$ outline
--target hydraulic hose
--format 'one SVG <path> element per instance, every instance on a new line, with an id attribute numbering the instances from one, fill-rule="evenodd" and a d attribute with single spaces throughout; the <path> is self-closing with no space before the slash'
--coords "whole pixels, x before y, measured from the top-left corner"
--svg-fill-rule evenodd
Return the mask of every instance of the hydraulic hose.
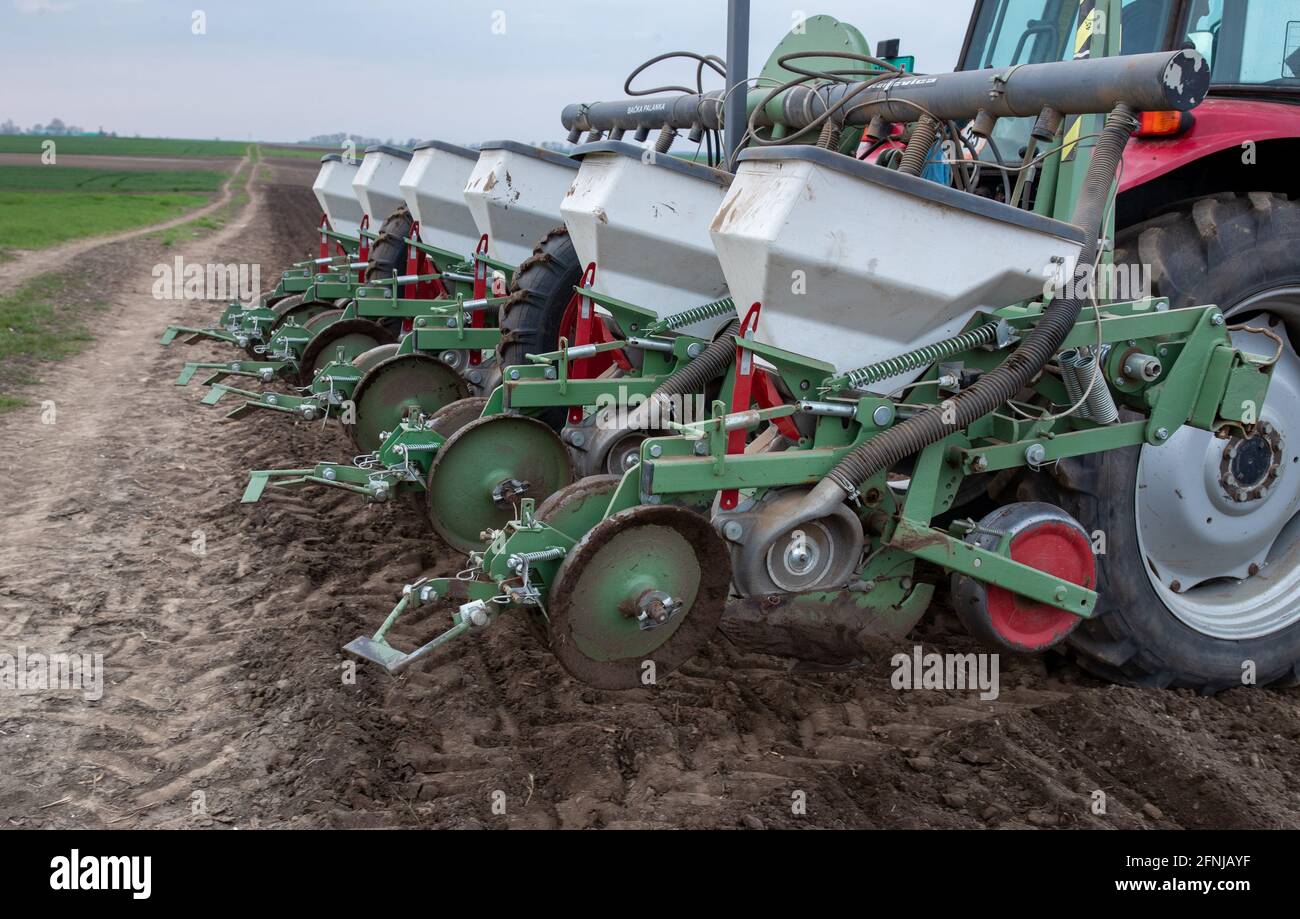
<path id="1" fill-rule="evenodd" d="M 1083 306 L 1082 297 L 1073 296 L 1052 301 L 1023 343 L 1002 364 L 942 406 L 934 406 L 875 437 L 853 450 L 813 489 L 800 507 L 794 526 L 826 515 L 850 496 L 869 478 L 992 412 L 1027 386 L 1055 355 L 1076 322 Z M 1097 256 L 1099 239 L 1105 231 L 1102 222 L 1126 144 L 1138 125 L 1132 108 L 1122 103 L 1111 112 L 1096 147 L 1076 207 L 1073 222 L 1088 234 L 1075 271 L 1075 290 L 1088 289 L 1082 280 L 1090 273 Z"/>

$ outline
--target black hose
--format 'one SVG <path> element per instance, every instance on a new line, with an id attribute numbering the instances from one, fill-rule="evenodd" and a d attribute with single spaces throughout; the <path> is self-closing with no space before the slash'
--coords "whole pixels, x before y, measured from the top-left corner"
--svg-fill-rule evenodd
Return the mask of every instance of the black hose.
<path id="1" fill-rule="evenodd" d="M 936 405 L 869 440 L 847 455 L 809 495 L 799 514 L 800 522 L 825 515 L 820 510 L 840 504 L 868 479 L 989 414 L 1029 385 L 1056 353 L 1075 324 L 1083 307 L 1083 298 L 1076 296 L 1052 301 L 1026 339 L 1007 360 L 944 405 Z M 1094 151 L 1072 222 L 1088 233 L 1075 273 L 1075 282 L 1082 282 L 1091 271 L 1097 255 L 1099 239 L 1105 231 L 1102 222 L 1124 150 L 1137 125 L 1133 110 L 1122 103 L 1108 115 L 1105 128 Z M 1076 283 L 1074 289 L 1085 289 L 1084 283 Z"/>
<path id="2" fill-rule="evenodd" d="M 702 393 L 708 385 L 728 370 L 734 361 L 736 348 L 735 337 L 740 331 L 740 318 L 734 318 L 701 354 L 673 372 L 660 384 L 641 406 L 630 415 L 627 426 L 631 428 L 646 426 L 636 421 L 643 412 L 648 417 L 650 406 L 655 403 L 660 403 L 661 417 L 671 417 L 664 410 L 672 405 L 672 397 L 677 396 Z"/>

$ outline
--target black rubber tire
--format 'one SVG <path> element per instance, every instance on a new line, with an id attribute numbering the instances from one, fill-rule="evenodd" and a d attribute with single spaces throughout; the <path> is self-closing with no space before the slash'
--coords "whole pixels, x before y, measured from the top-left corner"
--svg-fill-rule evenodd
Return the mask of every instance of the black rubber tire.
<path id="1" fill-rule="evenodd" d="M 502 334 L 497 349 L 499 366 L 503 369 L 528 363 L 527 355 L 557 350 L 561 323 L 575 288 L 582 280 L 583 268 L 566 228 L 561 226 L 549 232 L 536 246 L 532 256 L 519 267 L 511 284 L 510 298 L 499 310 L 499 324 Z M 546 409 L 536 416 L 558 431 L 567 423 L 567 408 Z"/>
<path id="2" fill-rule="evenodd" d="M 407 248 L 406 241 L 410 236 L 414 221 L 408 209 L 403 205 L 387 217 L 379 230 L 378 237 L 371 247 L 366 279 L 394 277 L 405 273 L 407 261 Z"/>
<path id="3" fill-rule="evenodd" d="M 1089 532 L 1106 534 L 1106 554 L 1098 556 L 1099 602 L 1097 615 L 1073 633 L 1068 646 L 1083 667 L 1104 678 L 1131 685 L 1189 688 L 1208 693 L 1242 685 L 1243 661 L 1254 661 L 1258 686 L 1300 680 L 1300 622 L 1261 639 L 1234 642 L 1207 636 L 1183 624 L 1163 603 L 1149 581 L 1138 540 L 1134 504 L 1140 448 L 1133 447 L 1060 462 L 1052 473 L 1025 477 L 1019 498 L 1051 501 L 1076 517 Z M 1278 194 L 1211 196 L 1126 230 L 1117 241 L 1115 263 L 1151 265 L 1154 295 L 1169 297 L 1173 308 L 1216 303 L 1230 315 L 1234 306 L 1271 288 L 1300 283 L 1300 205 Z"/>

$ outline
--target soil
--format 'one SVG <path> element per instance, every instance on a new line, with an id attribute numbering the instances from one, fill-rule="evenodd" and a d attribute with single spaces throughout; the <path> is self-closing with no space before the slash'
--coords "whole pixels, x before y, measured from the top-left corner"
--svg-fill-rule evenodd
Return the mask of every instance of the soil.
<path id="1" fill-rule="evenodd" d="M 139 237 L 80 250 L 64 270 L 94 273 L 110 302 L 93 347 L 49 371 L 36 399 L 56 402 L 57 423 L 44 426 L 37 407 L 0 417 L 0 651 L 103 653 L 106 680 L 102 700 L 88 703 L 76 692 L 0 696 L 0 825 L 28 827 L 1072 827 L 1300 827 L 1300 691 L 1235 690 L 1213 697 L 1112 687 L 1057 659 L 1002 659 L 1000 699 L 984 702 L 974 692 L 895 691 L 887 655 L 847 674 L 790 673 L 786 661 L 743 653 L 721 640 L 657 688 L 620 693 L 591 690 L 569 678 L 521 623 L 507 618 L 397 679 L 362 664 L 351 681 L 341 646 L 378 626 L 405 584 L 425 573 L 452 574 L 461 565 L 402 503 L 368 508 L 343 495 L 299 491 L 247 509 L 239 503 L 248 471 L 351 458 L 338 428 L 265 415 L 230 423 L 172 382 L 183 361 L 229 354 L 221 344 L 159 348 L 157 338 L 169 322 L 203 323 L 216 305 L 152 300 L 150 268 L 179 254 Z M 312 248 L 317 210 L 308 188 L 317 164 L 285 160 L 258 171 L 249 205 L 230 226 L 184 247 L 187 260 L 261 262 L 264 277 Z M 915 637 L 928 651 L 975 651 L 950 614 L 937 607 Z M 399 645 L 435 623 L 399 632 Z"/>

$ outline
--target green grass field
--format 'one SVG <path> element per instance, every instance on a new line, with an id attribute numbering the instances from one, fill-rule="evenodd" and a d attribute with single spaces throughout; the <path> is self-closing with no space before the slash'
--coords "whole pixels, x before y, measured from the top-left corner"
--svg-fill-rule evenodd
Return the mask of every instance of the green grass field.
<path id="1" fill-rule="evenodd" d="M 109 155 L 155 157 L 198 157 L 243 156 L 249 146 L 248 142 L 146 138 L 121 138 L 90 136 L 55 137 L 51 138 L 23 135 L 0 135 L 0 153 L 30 153 L 38 155 L 42 152 L 42 141 L 49 139 L 56 143 L 56 154 L 79 155 Z"/>
<path id="2" fill-rule="evenodd" d="M 172 219 L 207 203 L 208 197 L 194 194 L 131 194 L 56 192 L 0 192 L 0 249 L 41 249 L 75 238 L 110 234 Z"/>
<path id="3" fill-rule="evenodd" d="M 83 280 L 71 280 L 62 275 L 48 274 L 33 279 L 11 294 L 0 297 L 0 414 L 30 404 L 17 392 L 40 382 L 34 373 L 42 362 L 57 360 L 82 351 L 93 339 L 85 322 L 88 315 L 104 310 L 104 303 L 98 300 Z"/>
<path id="4" fill-rule="evenodd" d="M 199 192 L 211 193 L 218 191 L 226 176 L 222 172 L 197 170 L 123 171 L 65 166 L 20 166 L 0 165 L 0 191 L 59 191 L 152 193 Z"/>

